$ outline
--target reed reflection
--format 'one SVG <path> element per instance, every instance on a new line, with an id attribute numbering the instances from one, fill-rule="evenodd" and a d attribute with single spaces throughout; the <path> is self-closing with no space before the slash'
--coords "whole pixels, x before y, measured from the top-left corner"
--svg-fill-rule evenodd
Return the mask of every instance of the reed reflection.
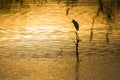
<path id="1" fill-rule="evenodd" d="M 79 72 L 80 68 L 79 70 L 80 66 L 80 62 L 77 60 L 76 59 L 75 71 L 75 80 L 80 80 L 80 70 Z"/>

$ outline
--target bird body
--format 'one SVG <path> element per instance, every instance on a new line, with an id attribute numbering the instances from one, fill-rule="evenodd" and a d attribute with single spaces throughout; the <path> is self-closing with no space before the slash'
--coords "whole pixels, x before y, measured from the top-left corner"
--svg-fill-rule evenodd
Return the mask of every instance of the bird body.
<path id="1" fill-rule="evenodd" d="M 76 30 L 79 31 L 79 26 L 78 22 L 73 19 L 72 22 L 73 23 Z"/>

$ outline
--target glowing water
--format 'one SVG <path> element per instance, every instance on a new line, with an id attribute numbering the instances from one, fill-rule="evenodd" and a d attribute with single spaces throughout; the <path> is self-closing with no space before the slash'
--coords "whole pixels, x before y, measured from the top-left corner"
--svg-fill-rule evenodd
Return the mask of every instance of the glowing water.
<path id="1" fill-rule="evenodd" d="M 78 78 L 75 78 L 76 73 L 80 76 L 76 76 L 76 77 L 80 77 L 80 80 L 113 80 L 113 78 L 117 78 L 114 80 L 119 80 L 117 75 L 118 73 L 118 76 L 120 71 L 116 72 L 119 66 L 117 62 L 120 58 L 119 57 L 115 57 L 111 58 L 111 55 L 112 56 L 119 55 L 120 49 L 120 42 L 119 44 L 120 38 L 119 32 L 113 31 L 110 37 L 110 43 L 109 45 L 107 44 L 105 34 L 106 36 L 106 24 L 104 23 L 102 24 L 98 22 L 96 22 L 94 33 L 93 41 L 94 42 L 90 43 L 90 30 L 92 21 L 92 17 L 95 15 L 96 7 L 90 6 L 82 6 L 70 7 L 70 11 L 68 16 L 66 16 L 66 5 L 64 4 L 57 4 L 47 5 L 39 6 L 32 5 L 30 9 L 27 13 L 23 14 L 27 9 L 23 9 L 23 10 L 17 13 L 7 14 L 0 14 L 0 58 L 2 62 L 0 62 L 0 80 L 20 80 L 74 80 L 78 80 Z M 81 63 L 81 69 L 75 70 L 74 70 L 76 65 L 75 64 L 75 42 L 74 44 L 75 36 L 75 29 L 72 23 L 72 19 L 74 19 L 79 22 L 80 28 L 79 35 L 82 41 L 80 41 L 79 48 L 80 58 L 84 60 Z M 115 64 L 110 67 L 109 66 L 109 70 L 106 68 L 109 64 L 110 66 L 112 62 L 113 63 Z M 107 57 L 99 57 L 102 56 L 107 56 L 105 55 L 109 55 L 110 57 L 106 58 Z M 104 59 L 107 64 L 103 65 L 100 64 L 104 64 Z M 107 69 L 105 73 L 105 74 L 101 71 L 105 71 L 105 69 Z M 89 56 L 93 56 L 93 58 L 89 58 Z M 98 58 L 94 58 L 94 56 L 97 56 Z M 99 63 L 96 62 L 99 61 L 103 61 Z M 110 76 L 111 74 L 113 77 L 112 79 Z M 115 70 L 109 71 L 114 68 Z M 89 60 L 91 60 L 91 64 L 90 62 Z M 88 59 L 85 58 L 88 57 Z M 116 73 L 116 75 L 113 74 Z M 95 71 L 96 73 L 93 72 Z"/>

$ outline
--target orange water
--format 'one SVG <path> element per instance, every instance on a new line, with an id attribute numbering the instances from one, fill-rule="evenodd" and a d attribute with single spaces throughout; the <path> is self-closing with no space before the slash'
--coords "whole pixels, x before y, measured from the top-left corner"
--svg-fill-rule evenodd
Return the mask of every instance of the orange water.
<path id="1" fill-rule="evenodd" d="M 0 80 L 75 80 L 97 80 L 118 80 L 120 79 L 118 75 L 120 74 L 118 68 L 120 65 L 116 60 L 119 60 L 120 50 L 120 35 L 119 30 L 113 30 L 110 35 L 109 38 L 110 40 L 109 45 L 106 41 L 106 22 L 99 20 L 96 21 L 94 29 L 93 41 L 91 43 L 90 40 L 90 31 L 91 27 L 92 19 L 95 14 L 97 7 L 93 6 L 79 6 L 71 7 L 70 5 L 70 11 L 68 16 L 66 16 L 66 5 L 64 4 L 48 4 L 41 6 L 31 5 L 29 9 L 25 9 L 25 8 L 16 13 L 6 14 L 0 14 L 0 61 L 1 59 L 0 66 L 1 64 L 0 71 Z M 79 35 L 81 40 L 79 44 L 79 50 L 80 58 L 83 58 L 82 71 L 79 69 L 80 65 L 76 64 L 75 57 L 75 29 L 72 23 L 72 19 L 74 19 L 78 22 L 80 26 Z M 96 56 L 95 58 L 91 59 L 91 57 L 90 57 L 91 63 L 89 63 L 89 56 Z M 110 58 L 112 57 L 111 56 L 118 56 L 117 58 L 115 57 Z M 96 63 L 100 61 L 103 60 L 102 62 L 98 63 Z M 117 73 L 117 76 L 112 74 Z M 99 57 L 103 55 L 103 58 Z M 113 75 L 113 78 L 110 77 Z M 106 56 L 110 56 L 110 57 L 106 57 Z M 97 65 L 97 69 L 95 69 L 96 67 Z M 87 59 L 83 59 L 86 58 L 87 56 Z M 111 71 L 109 70 L 114 69 Z M 113 59 L 112 61 L 110 60 Z M 103 62 L 105 61 L 106 63 Z M 108 69 L 106 68 L 109 67 Z"/>

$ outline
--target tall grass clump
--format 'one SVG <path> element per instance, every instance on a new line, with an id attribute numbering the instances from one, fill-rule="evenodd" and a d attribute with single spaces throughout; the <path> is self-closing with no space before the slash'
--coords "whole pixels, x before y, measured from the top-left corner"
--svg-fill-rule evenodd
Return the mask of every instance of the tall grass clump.
<path id="1" fill-rule="evenodd" d="M 114 22 L 115 20 L 114 11 L 114 7 L 113 2 L 115 2 L 111 0 L 106 2 L 102 0 L 97 0 L 98 5 L 96 6 L 98 6 L 97 11 L 94 17 L 93 17 L 91 30 L 90 37 L 90 41 L 92 41 L 93 37 L 93 31 L 96 19 L 99 17 L 100 17 L 104 18 L 101 20 L 105 20 L 107 24 L 105 25 L 107 25 L 106 30 L 107 30 L 106 33 L 106 41 L 109 42 L 110 40 L 109 41 L 109 36 L 113 27 Z"/>

